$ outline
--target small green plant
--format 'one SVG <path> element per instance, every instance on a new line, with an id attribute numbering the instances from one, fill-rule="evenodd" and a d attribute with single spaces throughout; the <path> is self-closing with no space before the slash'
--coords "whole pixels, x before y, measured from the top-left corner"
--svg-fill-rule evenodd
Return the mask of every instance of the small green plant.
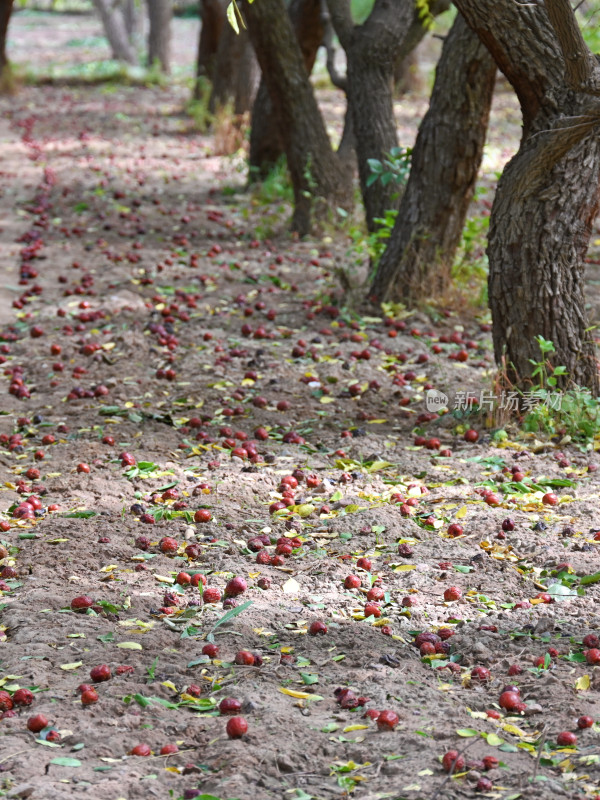
<path id="1" fill-rule="evenodd" d="M 488 269 L 488 262 L 485 247 L 490 220 L 489 216 L 476 216 L 466 220 L 462 235 L 461 241 L 453 267 L 452 274 L 453 280 L 460 284 L 466 284 L 474 278 L 481 279 L 487 279 Z"/>
<path id="2" fill-rule="evenodd" d="M 279 203 L 282 201 L 293 203 L 293 189 L 287 167 L 285 156 L 282 156 L 273 167 L 263 180 L 252 184 L 253 199 L 261 204 L 266 204 Z"/>
<path id="3" fill-rule="evenodd" d="M 377 181 L 381 181 L 382 185 L 385 186 L 392 182 L 398 185 L 398 187 L 403 187 L 407 182 L 410 172 L 412 153 L 412 148 L 395 147 L 388 153 L 387 153 L 382 161 L 378 159 L 368 159 L 367 162 L 371 173 L 367 179 L 366 183 L 367 187 L 371 186 Z"/>
<path id="4" fill-rule="evenodd" d="M 387 246 L 388 239 L 390 238 L 398 213 L 396 209 L 390 209 L 385 212 L 384 218 L 373 218 L 378 227 L 368 236 L 367 243 L 368 252 L 372 263 L 375 268 L 384 251 Z"/>
<path id="5" fill-rule="evenodd" d="M 188 102 L 185 107 L 186 114 L 192 119 L 194 129 L 198 131 L 203 132 L 209 129 L 213 122 L 213 116 L 208 107 L 210 95 L 210 81 L 201 75 L 198 80 L 195 97 Z"/>
<path id="6" fill-rule="evenodd" d="M 558 435 L 583 443 L 592 440 L 600 431 L 600 400 L 592 395 L 591 390 L 575 385 L 571 386 L 564 391 L 557 391 L 560 379 L 568 376 L 567 369 L 563 365 L 552 366 L 549 359 L 557 351 L 553 343 L 541 336 L 535 337 L 541 352 L 540 361 L 529 359 L 534 368 L 531 376 L 535 383 L 531 392 L 522 393 L 522 400 L 527 411 L 523 421 L 523 430 L 536 433 L 541 432 L 551 436 Z"/>
<path id="7" fill-rule="evenodd" d="M 552 341 L 546 339 L 539 334 L 535 339 L 540 349 L 541 355 L 541 361 L 529 360 L 534 367 L 531 377 L 538 380 L 538 390 L 557 386 L 559 376 L 563 376 L 567 374 L 565 366 L 552 367 L 547 358 L 557 351 Z"/>

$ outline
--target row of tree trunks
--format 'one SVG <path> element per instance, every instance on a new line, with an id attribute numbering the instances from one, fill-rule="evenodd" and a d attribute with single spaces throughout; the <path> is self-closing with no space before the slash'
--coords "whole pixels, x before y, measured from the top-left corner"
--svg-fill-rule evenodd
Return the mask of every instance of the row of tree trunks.
<path id="1" fill-rule="evenodd" d="M 352 177 L 343 170 L 334 153 L 323 122 L 289 15 L 282 0 L 262 0 L 253 3 L 243 0 L 242 8 L 252 42 L 275 112 L 275 121 L 282 133 L 287 161 L 294 189 L 295 206 L 292 224 L 294 229 L 302 235 L 309 232 L 313 215 L 335 207 L 348 208 L 352 202 Z"/>
<path id="2" fill-rule="evenodd" d="M 260 78 L 260 70 L 247 31 L 243 29 L 237 34 L 226 19 L 226 11 L 229 0 L 200 0 L 201 22 L 196 65 L 196 78 L 193 95 L 194 99 L 200 100 L 204 93 L 208 93 L 208 110 L 212 114 L 231 103 L 233 114 L 238 118 L 253 108 Z"/>
<path id="3" fill-rule="evenodd" d="M 233 113 L 238 116 L 250 111 L 253 107 L 260 78 L 260 70 L 247 31 L 242 30 L 237 34 L 228 23 L 221 34 L 215 60 L 211 93 L 209 101 L 209 111 L 214 114 L 219 108 L 224 107 L 231 102 Z"/>
<path id="4" fill-rule="evenodd" d="M 499 182 L 492 211 L 488 249 L 489 263 L 489 299 L 493 321 L 493 334 L 496 362 L 505 365 L 508 381 L 525 387 L 532 368 L 530 360 L 539 361 L 540 351 L 535 337 L 541 335 L 555 344 L 554 364 L 566 366 L 570 379 L 598 393 L 598 372 L 593 341 L 586 319 L 583 273 L 592 224 L 600 207 L 600 138 L 597 133 L 600 116 L 599 101 L 569 88 L 565 80 L 565 61 L 545 7 L 539 4 L 516 3 L 511 0 L 456 0 L 456 5 L 490 51 L 518 95 L 523 115 L 523 138 L 519 150 L 506 167 Z"/>
<path id="5" fill-rule="evenodd" d="M 134 65 L 138 63 L 138 59 L 134 40 L 137 33 L 139 18 L 135 0 L 92 0 L 94 6 L 100 16 L 105 34 L 111 48 L 113 57 L 117 60 Z M 172 0 L 147 0 L 149 25 L 147 61 L 150 66 L 157 62 L 164 73 L 170 73 L 171 22 L 172 18 Z"/>
<path id="6" fill-rule="evenodd" d="M 459 14 L 445 41 L 437 68 L 429 109 L 421 123 L 413 150 L 410 176 L 400 203 L 398 216 L 387 247 L 380 260 L 372 288 L 372 295 L 381 301 L 402 301 L 408 303 L 443 293 L 449 285 L 452 262 L 461 237 L 468 208 L 473 196 L 476 180 L 482 157 L 495 81 L 496 65 L 486 48 Z"/>
<path id="7" fill-rule="evenodd" d="M 137 54 L 128 33 L 124 12 L 120 5 L 115 5 L 109 0 L 92 0 L 94 6 L 100 16 L 105 34 L 112 51 L 113 58 L 133 65 L 137 63 Z"/>
<path id="8" fill-rule="evenodd" d="M 393 107 L 394 76 L 397 63 L 406 59 L 426 34 L 427 25 L 412 0 L 376 0 L 368 19 L 360 26 L 354 25 L 347 0 L 327 0 L 333 24 L 347 57 L 347 93 L 348 107 L 352 118 L 361 188 L 367 224 L 371 232 L 377 227 L 376 219 L 384 217 L 386 210 L 397 208 L 399 200 L 398 188 L 392 182 L 385 184 L 380 181 L 369 184 L 371 173 L 369 163 L 370 159 L 382 161 L 398 143 Z M 433 14 L 448 8 L 448 2 L 431 3 Z"/>
<path id="9" fill-rule="evenodd" d="M 282 132 L 277 124 L 266 81 L 263 75 L 252 109 L 249 159 L 249 176 L 251 181 L 257 178 L 264 178 L 277 162 L 284 152 L 284 142 Z M 324 31 L 321 0 L 291 0 L 288 11 L 304 63 L 307 74 L 311 74 L 319 47 L 323 41 Z"/>

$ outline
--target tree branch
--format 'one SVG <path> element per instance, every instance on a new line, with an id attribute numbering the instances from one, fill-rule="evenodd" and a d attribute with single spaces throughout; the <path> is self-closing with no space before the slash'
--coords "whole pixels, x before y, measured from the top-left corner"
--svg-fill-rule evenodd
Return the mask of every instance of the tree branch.
<path id="1" fill-rule="evenodd" d="M 584 40 L 573 11 L 568 0 L 546 0 L 545 4 L 550 22 L 556 34 L 565 63 L 565 79 L 568 86 L 576 91 L 594 95 L 600 95 L 600 66 Z"/>
<path id="2" fill-rule="evenodd" d="M 335 63 L 336 52 L 333 41 L 334 31 L 326 0 L 322 0 L 321 7 L 321 19 L 323 26 L 323 38 L 322 43 L 326 50 L 326 66 L 331 81 L 334 86 L 346 92 L 347 86 L 347 77 L 338 73 Z"/>
<path id="3" fill-rule="evenodd" d="M 327 4 L 332 24 L 341 44 L 346 52 L 350 46 L 354 27 L 354 23 L 351 16 L 349 0 L 327 0 Z"/>

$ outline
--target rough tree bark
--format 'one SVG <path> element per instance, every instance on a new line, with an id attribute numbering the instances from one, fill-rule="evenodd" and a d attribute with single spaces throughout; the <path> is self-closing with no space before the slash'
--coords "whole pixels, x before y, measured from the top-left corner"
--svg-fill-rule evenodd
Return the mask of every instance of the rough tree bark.
<path id="1" fill-rule="evenodd" d="M 397 208 L 399 199 L 397 189 L 391 182 L 385 185 L 380 181 L 367 185 L 371 172 L 368 161 L 372 159 L 382 160 L 398 143 L 393 107 L 393 79 L 397 60 L 406 58 L 426 33 L 427 26 L 413 0 L 376 0 L 368 19 L 360 26 L 354 25 L 347 0 L 327 0 L 333 24 L 347 57 L 347 93 L 349 110 L 352 115 L 362 195 L 368 228 L 372 231 L 378 226 L 374 219 L 383 217 L 388 209 Z M 431 13 L 438 13 L 448 7 L 448 2 L 432 3 Z"/>
<path id="2" fill-rule="evenodd" d="M 247 31 L 241 30 L 237 35 L 230 25 L 226 25 L 221 34 L 214 64 L 212 89 L 209 104 L 209 112 L 214 113 L 217 108 L 225 106 L 231 100 L 233 104 L 233 114 L 241 115 L 251 110 L 258 86 L 260 73 L 257 61 Z"/>
<path id="3" fill-rule="evenodd" d="M 13 0 L 6 0 L 0 4 L 0 93 L 4 91 L 8 91 L 11 83 L 6 76 L 10 68 L 6 50 L 7 37 L 9 24 L 13 7 Z"/>
<path id="4" fill-rule="evenodd" d="M 149 23 L 147 62 L 150 67 L 158 62 L 162 71 L 166 74 L 170 74 L 171 42 L 171 23 L 173 11 L 172 0 L 147 0 Z"/>
<path id="5" fill-rule="evenodd" d="M 228 4 L 226 0 L 200 0 L 201 23 L 196 64 L 196 79 L 193 92 L 194 99 L 200 99 L 203 89 L 203 78 L 213 80 L 214 66 L 221 36 L 226 22 L 226 8 Z"/>
<path id="6" fill-rule="evenodd" d="M 111 48 L 113 57 L 117 60 L 132 64 L 137 64 L 137 58 L 135 50 L 128 36 L 123 10 L 119 5 L 115 5 L 108 0 L 92 0 L 93 4 L 97 11 L 101 19 L 106 37 Z"/>
<path id="7" fill-rule="evenodd" d="M 461 236 L 467 211 L 474 192 L 476 179 L 482 157 L 496 74 L 496 64 L 486 48 L 459 14 L 446 39 L 437 68 L 429 109 L 421 123 L 413 151 L 410 176 L 400 203 L 398 216 L 387 247 L 379 263 L 371 293 L 381 301 L 398 300 L 409 303 L 422 298 L 442 293 L 448 287 L 453 258 Z"/>
<path id="8" fill-rule="evenodd" d="M 546 9 L 560 13 L 554 24 L 572 32 L 576 24 L 567 0 L 546 0 L 546 6 L 503 0 L 456 0 L 456 5 L 490 51 L 518 95 L 523 113 L 523 136 L 519 150 L 506 167 L 499 182 L 492 210 L 488 248 L 489 264 L 489 298 L 493 321 L 493 337 L 496 361 L 505 367 L 509 382 L 527 389 L 533 361 L 540 360 L 540 351 L 534 337 L 541 335 L 555 344 L 554 365 L 565 365 L 570 380 L 598 392 L 598 371 L 591 332 L 587 331 L 583 275 L 592 222 L 600 209 L 600 102 L 592 96 L 597 65 L 584 46 L 579 53 L 567 51 L 565 60 L 559 42 Z M 576 79 L 573 64 L 583 69 Z M 582 89 L 574 92 L 573 83 Z"/>
<path id="9" fill-rule="evenodd" d="M 275 115 L 264 76 L 260 82 L 252 110 L 249 158 L 250 180 L 265 177 L 277 162 L 284 151 L 284 145 L 282 133 L 275 120 Z M 310 75 L 314 65 L 318 49 L 323 39 L 324 31 L 321 9 L 321 0 L 291 0 L 288 11 L 303 58 L 306 71 Z"/>
<path id="10" fill-rule="evenodd" d="M 276 122 L 282 131 L 286 156 L 294 190 L 295 207 L 292 225 L 302 235 L 310 231 L 312 214 L 337 206 L 348 208 L 352 201 L 351 176 L 344 172 L 332 150 L 325 126 L 315 99 L 298 42 L 283 0 L 262 0 L 253 3 L 243 0 L 242 8 L 251 38 L 274 108 Z"/>

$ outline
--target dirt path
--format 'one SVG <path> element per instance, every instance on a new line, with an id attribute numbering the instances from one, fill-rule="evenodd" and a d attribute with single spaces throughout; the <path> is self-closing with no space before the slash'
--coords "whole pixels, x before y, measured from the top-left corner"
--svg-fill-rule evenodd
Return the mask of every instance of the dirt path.
<path id="1" fill-rule="evenodd" d="M 599 725 L 577 730 L 578 716 L 600 717 L 597 668 L 585 662 L 583 637 L 598 634 L 597 582 L 600 517 L 594 453 L 516 433 L 492 439 L 480 416 L 423 418 L 429 385 L 451 394 L 490 389 L 490 347 L 487 320 L 451 311 L 437 322 L 418 314 L 387 322 L 342 309 L 334 270 L 357 257 L 347 234 L 296 242 L 283 233 L 269 242 L 255 239 L 255 227 L 268 223 L 284 232 L 288 208 L 240 193 L 244 177 L 212 153 L 211 139 L 189 134 L 179 113 L 184 91 L 119 87 L 109 90 L 29 88 L 0 108 L 0 245 L 3 383 L 0 434 L 2 546 L 9 551 L 0 562 L 0 704 L 17 712 L 0 717 L 0 796 L 107 800 L 207 796 L 218 800 L 375 798 L 591 798 L 600 792 Z M 228 697 L 249 726 L 242 739 L 228 738 L 219 704 Z M 450 750 L 465 751 L 466 768 L 449 778 L 439 759 Z M 501 691 L 514 682 L 523 706 L 499 708 Z M 48 722 L 37 735 L 27 730 L 27 719 L 42 713 Z M 82 683 L 95 683 L 98 701 L 82 705 Z M 575 731 L 576 746 L 560 748 L 557 734 Z M 70 609 L 75 597 L 90 598 L 87 613 Z M 414 424 L 424 427 L 428 447 L 414 441 Z M 462 437 L 469 426 L 481 432 L 476 445 Z M 429 634 L 429 647 L 414 647 L 418 632 Z M 149 746 L 147 757 L 130 754 L 138 743 Z M 29 276 L 16 292 L 20 270 Z"/>

